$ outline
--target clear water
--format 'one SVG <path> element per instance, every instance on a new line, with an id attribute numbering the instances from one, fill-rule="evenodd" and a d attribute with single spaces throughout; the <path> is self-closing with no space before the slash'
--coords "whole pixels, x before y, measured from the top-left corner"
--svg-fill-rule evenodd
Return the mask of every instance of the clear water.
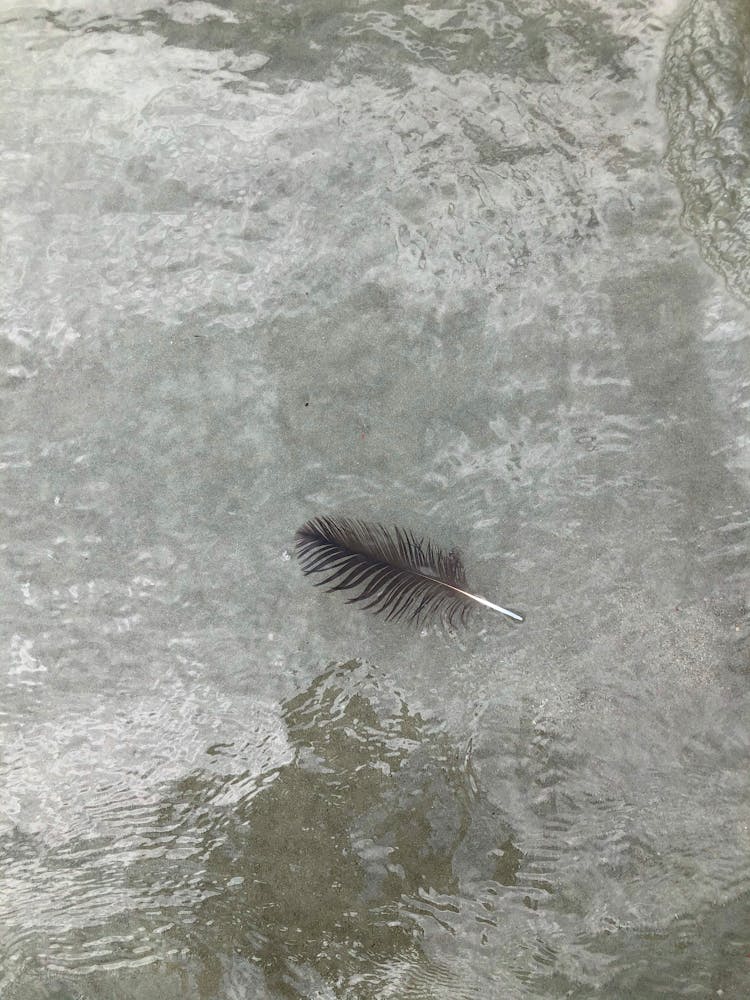
<path id="1" fill-rule="evenodd" d="M 749 544 L 750 466 L 746 193 L 748 20 L 742 3 L 569 0 L 435 4 L 131 0 L 31 1 L 0 14 L 2 247 L 0 557 L 0 995 L 16 1000 L 122 998 L 732 997 L 750 996 Z M 403 524 L 463 550 L 470 581 L 482 594 L 528 613 L 519 629 L 480 612 L 461 634 L 388 625 L 309 587 L 289 555 L 296 526 L 328 510 Z M 708 129 L 700 100 L 717 115 Z"/>

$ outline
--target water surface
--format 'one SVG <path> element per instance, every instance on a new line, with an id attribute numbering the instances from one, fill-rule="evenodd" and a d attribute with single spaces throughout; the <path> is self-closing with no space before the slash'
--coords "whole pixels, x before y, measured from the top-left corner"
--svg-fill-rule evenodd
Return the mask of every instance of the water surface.
<path id="1" fill-rule="evenodd" d="M 6 7 L 0 17 L 2 247 L 0 657 L 0 994 L 14 999 L 143 998 L 746 997 L 750 991 L 747 950 L 750 898 L 748 525 L 750 393 L 744 196 L 747 19 L 742 4 L 587 0 L 449 4 L 86 1 Z M 403 524 L 461 550 L 477 590 L 528 615 L 520 629 L 480 612 L 463 633 L 390 626 L 309 587 L 290 557 L 294 529 L 310 516 L 333 511 Z"/>

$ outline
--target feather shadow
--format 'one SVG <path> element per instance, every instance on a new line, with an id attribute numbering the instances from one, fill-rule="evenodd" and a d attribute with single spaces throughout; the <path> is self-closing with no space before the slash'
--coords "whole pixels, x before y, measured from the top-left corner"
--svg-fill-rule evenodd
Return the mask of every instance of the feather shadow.
<path id="1" fill-rule="evenodd" d="M 523 622 L 523 616 L 469 592 L 463 563 L 457 550 L 445 552 L 428 540 L 419 538 L 409 531 L 398 527 L 389 530 L 381 525 L 342 517 L 319 516 L 309 521 L 296 532 L 296 551 L 304 575 L 323 575 L 313 583 L 330 591 L 358 590 L 346 603 L 358 604 L 390 620 L 408 619 L 419 624 L 439 617 L 450 624 L 465 623 L 473 605 L 478 604 L 494 610 L 514 622 Z"/>

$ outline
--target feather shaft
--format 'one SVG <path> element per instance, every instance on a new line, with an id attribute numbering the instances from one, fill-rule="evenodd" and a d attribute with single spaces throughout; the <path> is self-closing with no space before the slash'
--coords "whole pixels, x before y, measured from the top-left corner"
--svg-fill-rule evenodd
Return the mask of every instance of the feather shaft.
<path id="1" fill-rule="evenodd" d="M 471 594 L 461 591 L 470 599 L 486 607 L 496 611 L 516 622 L 523 622 L 525 617 L 511 610 L 499 606 L 478 595 Z"/>

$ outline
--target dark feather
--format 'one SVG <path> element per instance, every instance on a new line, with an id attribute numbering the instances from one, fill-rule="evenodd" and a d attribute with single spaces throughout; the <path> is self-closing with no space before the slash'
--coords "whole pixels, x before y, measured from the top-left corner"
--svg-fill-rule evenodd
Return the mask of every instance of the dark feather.
<path id="1" fill-rule="evenodd" d="M 330 590 L 357 590 L 356 595 L 349 598 L 347 603 L 357 603 L 392 620 L 406 618 L 419 623 L 439 617 L 451 624 L 457 621 L 464 623 L 473 604 L 478 603 L 493 609 L 516 621 L 522 621 L 523 617 L 469 592 L 461 556 L 454 550 L 446 553 L 429 541 L 417 538 L 413 533 L 397 527 L 390 531 L 381 525 L 346 518 L 321 516 L 311 520 L 296 532 L 296 549 L 303 573 L 324 575 L 314 583 Z"/>

